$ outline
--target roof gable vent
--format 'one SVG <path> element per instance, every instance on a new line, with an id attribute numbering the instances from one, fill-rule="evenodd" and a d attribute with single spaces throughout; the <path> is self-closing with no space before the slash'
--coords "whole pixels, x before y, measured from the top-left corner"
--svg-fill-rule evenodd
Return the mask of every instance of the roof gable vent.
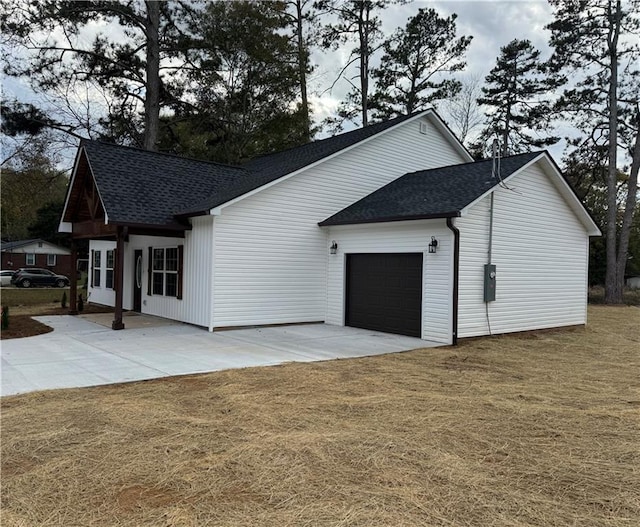
<path id="1" fill-rule="evenodd" d="M 426 122 L 420 122 L 419 125 L 419 131 L 421 134 L 426 135 L 428 130 L 428 126 Z"/>

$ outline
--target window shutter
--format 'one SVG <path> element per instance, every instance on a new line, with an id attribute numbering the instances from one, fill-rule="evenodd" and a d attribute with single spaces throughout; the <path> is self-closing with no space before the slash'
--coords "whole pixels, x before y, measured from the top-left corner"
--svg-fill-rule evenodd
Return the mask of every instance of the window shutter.
<path id="1" fill-rule="evenodd" d="M 91 261 L 89 270 L 90 280 L 90 287 L 94 288 L 93 287 L 93 285 L 94 277 L 93 279 L 94 271 L 95 260 L 94 256 L 95 250 L 91 250 Z"/>
<path id="2" fill-rule="evenodd" d="M 152 296 L 152 279 L 153 257 L 153 248 L 149 246 L 148 251 L 148 288 L 147 292 L 148 296 Z"/>
<path id="3" fill-rule="evenodd" d="M 113 269 L 112 274 L 113 272 L 112 281 L 112 289 L 115 290 L 116 288 L 117 265 L 117 248 L 113 248 Z"/>
<path id="4" fill-rule="evenodd" d="M 181 300 L 183 297 L 183 261 L 184 245 L 178 245 L 177 250 L 177 256 L 178 260 L 177 265 L 177 293 L 176 297 Z"/>

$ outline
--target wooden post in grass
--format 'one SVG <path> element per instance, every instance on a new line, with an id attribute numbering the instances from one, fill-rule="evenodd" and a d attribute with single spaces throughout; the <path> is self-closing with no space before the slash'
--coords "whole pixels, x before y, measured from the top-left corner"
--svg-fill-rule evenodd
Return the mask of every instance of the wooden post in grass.
<path id="1" fill-rule="evenodd" d="M 116 258 L 114 274 L 115 274 L 115 307 L 114 320 L 112 324 L 112 330 L 120 330 L 125 328 L 122 318 L 123 316 L 123 291 L 124 251 L 124 241 L 125 237 L 124 228 L 119 226 L 117 229 L 117 237 L 115 258 Z"/>
<path id="2" fill-rule="evenodd" d="M 77 244 L 74 238 L 71 243 L 71 268 L 70 285 L 69 312 L 68 310 L 69 315 L 78 315 L 77 304 Z"/>

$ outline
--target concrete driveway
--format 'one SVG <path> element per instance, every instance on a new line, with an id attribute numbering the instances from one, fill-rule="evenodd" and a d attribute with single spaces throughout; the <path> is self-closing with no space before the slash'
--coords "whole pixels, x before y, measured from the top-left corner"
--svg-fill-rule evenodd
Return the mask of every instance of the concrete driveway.
<path id="1" fill-rule="evenodd" d="M 234 330 L 210 333 L 203 329 L 184 324 L 171 324 L 154 327 L 143 327 L 114 331 L 92 321 L 72 316 L 41 316 L 36 319 L 54 328 L 53 332 L 39 336 L 2 341 L 0 395 L 9 395 L 47 389 L 93 386 L 247 367 L 273 365 L 288 362 L 308 362 L 376 355 L 440 345 L 415 338 L 359 329 L 321 324 L 298 325 Z"/>

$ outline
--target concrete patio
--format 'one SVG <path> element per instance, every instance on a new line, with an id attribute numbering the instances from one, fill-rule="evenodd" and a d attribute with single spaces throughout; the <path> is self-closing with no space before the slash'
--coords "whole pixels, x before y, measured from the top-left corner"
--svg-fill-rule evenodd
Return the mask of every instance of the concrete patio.
<path id="1" fill-rule="evenodd" d="M 0 396 L 48 389 L 93 386 L 239 368 L 274 365 L 289 362 L 308 362 L 369 356 L 440 345 L 415 338 L 347 327 L 313 324 L 232 330 L 211 333 L 201 328 L 135 314 L 136 319 L 125 318 L 126 330 L 114 331 L 94 321 L 74 316 L 42 316 L 35 319 L 54 328 L 53 332 L 39 336 L 2 341 Z"/>

